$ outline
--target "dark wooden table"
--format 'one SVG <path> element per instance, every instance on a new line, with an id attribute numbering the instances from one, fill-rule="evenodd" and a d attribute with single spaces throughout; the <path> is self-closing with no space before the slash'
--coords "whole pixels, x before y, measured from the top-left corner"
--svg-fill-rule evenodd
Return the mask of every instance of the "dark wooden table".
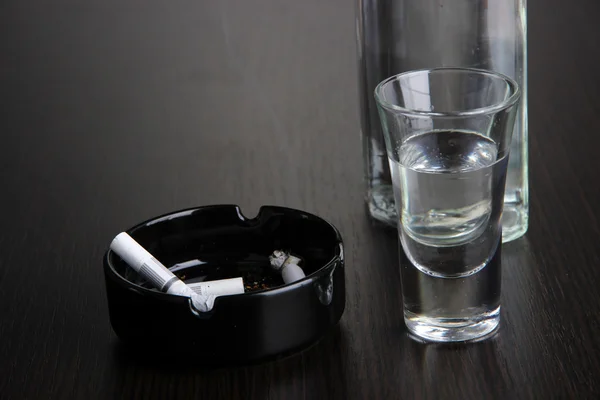
<path id="1" fill-rule="evenodd" d="M 141 398 L 261 399 L 526 398 L 586 398 L 600 395 L 600 212 L 600 155 L 599 1 L 530 0 L 529 30 L 531 217 L 527 236 L 504 247 L 502 328 L 493 339 L 478 344 L 455 346 L 425 345 L 409 340 L 403 327 L 396 237 L 372 225 L 365 215 L 358 114 L 353 1 L 120 1 L 7 1 L 0 2 L 0 189 L 0 399 Z M 279 362 L 233 369 L 207 370 L 166 366 L 125 356 L 109 324 L 100 259 L 113 235 L 139 221 L 170 210 L 212 203 L 237 203 L 251 216 L 264 203 L 305 209 L 331 220 L 341 231 L 347 247 L 347 308 L 339 327 L 310 350 Z"/>

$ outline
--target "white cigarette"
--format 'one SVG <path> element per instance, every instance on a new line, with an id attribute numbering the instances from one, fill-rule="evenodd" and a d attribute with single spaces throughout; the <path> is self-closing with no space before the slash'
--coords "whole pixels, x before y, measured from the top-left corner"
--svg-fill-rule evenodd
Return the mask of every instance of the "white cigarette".
<path id="1" fill-rule="evenodd" d="M 244 285 L 242 277 L 236 277 L 238 278 L 222 279 L 223 280 L 206 281 L 194 283 L 187 283 L 188 286 L 196 293 L 200 295 L 227 295 L 244 293 Z"/>
<path id="2" fill-rule="evenodd" d="M 218 290 L 208 293 L 207 289 L 199 294 L 183 282 L 130 236 L 126 233 L 122 232 L 115 237 L 111 243 L 110 248 L 118 255 L 132 268 L 156 288 L 163 292 L 170 294 L 190 297 L 195 308 L 202 312 L 210 311 L 214 305 L 214 301 L 217 295 L 213 293 Z M 243 282 L 241 278 L 235 278 L 235 285 L 231 281 L 224 285 L 212 284 L 213 287 L 217 287 L 220 291 L 220 295 L 241 293 L 239 287 L 241 281 L 241 292 L 243 292 Z"/>
<path id="3" fill-rule="evenodd" d="M 281 271 L 282 278 L 285 284 L 294 282 L 304 278 L 305 274 L 301 267 L 298 264 L 300 263 L 301 259 L 280 250 L 276 250 L 269 258 L 271 266 L 275 269 Z"/>

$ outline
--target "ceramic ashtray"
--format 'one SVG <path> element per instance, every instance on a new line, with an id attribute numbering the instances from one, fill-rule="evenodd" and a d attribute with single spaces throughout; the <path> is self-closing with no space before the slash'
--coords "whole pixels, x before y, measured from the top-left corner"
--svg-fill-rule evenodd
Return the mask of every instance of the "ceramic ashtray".
<path id="1" fill-rule="evenodd" d="M 110 319 L 114 331 L 127 346 L 144 350 L 152 354 L 179 353 L 198 360 L 198 364 L 234 364 L 263 361 L 299 351 L 314 343 L 339 321 L 345 306 L 344 262 L 342 238 L 335 227 L 319 217 L 300 210 L 271 206 L 263 206 L 255 218 L 246 218 L 236 205 L 212 205 L 179 211 L 160 216 L 139 224 L 117 236 L 104 256 L 104 268 Z"/>

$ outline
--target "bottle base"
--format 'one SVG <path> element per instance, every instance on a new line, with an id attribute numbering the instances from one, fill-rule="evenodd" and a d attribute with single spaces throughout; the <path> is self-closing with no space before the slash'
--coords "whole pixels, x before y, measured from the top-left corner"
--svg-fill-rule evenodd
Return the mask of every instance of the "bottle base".
<path id="1" fill-rule="evenodd" d="M 494 334 L 499 329 L 500 315 L 500 307 L 491 311 L 468 318 L 436 318 L 428 317 L 412 313 L 408 311 L 404 312 L 405 323 L 411 335 L 414 339 L 434 342 L 471 342 L 485 340 Z"/>
<path id="2" fill-rule="evenodd" d="M 505 202 L 502 217 L 502 240 L 504 244 L 519 238 L 525 234 L 528 228 L 528 209 L 521 203 L 509 203 Z"/>
<path id="3" fill-rule="evenodd" d="M 393 192 L 393 187 L 390 185 L 376 185 L 369 192 L 366 200 L 369 214 L 373 219 L 386 225 L 395 228 L 397 227 L 398 216 L 395 207 Z"/>

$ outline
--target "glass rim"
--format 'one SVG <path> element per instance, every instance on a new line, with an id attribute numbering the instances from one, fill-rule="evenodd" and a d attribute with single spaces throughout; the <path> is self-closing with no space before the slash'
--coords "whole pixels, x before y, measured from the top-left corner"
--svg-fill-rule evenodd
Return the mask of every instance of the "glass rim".
<path id="1" fill-rule="evenodd" d="M 521 88 L 515 80 L 503 74 L 493 71 L 475 68 L 459 67 L 435 67 L 408 71 L 393 75 L 380 82 L 375 88 L 374 93 L 378 105 L 386 109 L 396 111 L 406 115 L 414 116 L 435 117 L 462 117 L 480 115 L 499 111 L 514 105 L 519 99 L 521 95 Z M 381 93 L 384 87 L 391 82 L 398 80 L 398 78 L 425 73 L 438 72 L 441 71 L 469 72 L 475 74 L 488 76 L 501 79 L 505 81 L 513 91 L 509 97 L 502 101 L 488 106 L 459 111 L 438 112 L 436 111 L 426 111 L 403 107 L 389 102 L 382 97 Z"/>

